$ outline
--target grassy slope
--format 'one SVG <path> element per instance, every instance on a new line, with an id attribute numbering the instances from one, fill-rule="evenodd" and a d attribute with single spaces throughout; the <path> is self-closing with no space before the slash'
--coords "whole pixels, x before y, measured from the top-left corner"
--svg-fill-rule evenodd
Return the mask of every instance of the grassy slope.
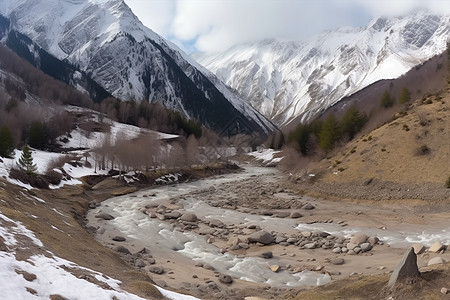
<path id="1" fill-rule="evenodd" d="M 412 183 L 416 184 L 429 183 L 435 183 L 443 185 L 450 174 L 450 94 L 443 96 L 431 96 L 414 102 L 406 111 L 406 115 L 397 114 L 397 118 L 378 128 L 370 133 L 353 140 L 335 154 L 321 161 L 314 166 L 315 170 L 321 174 L 321 180 L 325 182 L 362 182 L 372 179 L 402 183 Z M 422 146 L 426 150 L 422 152 Z"/>

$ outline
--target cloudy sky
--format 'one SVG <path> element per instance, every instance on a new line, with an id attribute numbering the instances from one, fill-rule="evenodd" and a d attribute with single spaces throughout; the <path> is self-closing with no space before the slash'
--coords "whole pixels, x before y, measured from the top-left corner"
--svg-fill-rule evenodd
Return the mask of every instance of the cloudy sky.
<path id="1" fill-rule="evenodd" d="M 236 44 L 257 41 L 267 38 L 274 38 L 294 40 L 301 40 L 312 35 L 326 30 L 344 26 L 358 27 L 367 25 L 370 20 L 381 15 L 397 15 L 406 13 L 413 9 L 424 6 L 435 12 L 450 11 L 450 1 L 445 0 L 299 0 L 124 0 L 146 26 L 178 45 L 188 53 L 199 51 L 219 51 L 224 50 Z"/>

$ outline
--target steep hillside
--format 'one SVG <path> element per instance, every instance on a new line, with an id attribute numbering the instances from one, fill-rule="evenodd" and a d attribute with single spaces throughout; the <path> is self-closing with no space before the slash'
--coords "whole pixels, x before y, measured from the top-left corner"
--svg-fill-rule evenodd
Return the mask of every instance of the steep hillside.
<path id="1" fill-rule="evenodd" d="M 450 94 L 446 92 L 415 100 L 405 111 L 395 114 L 391 121 L 336 150 L 321 161 L 309 164 L 307 173 L 314 174 L 314 179 L 306 183 L 304 179 L 307 178 L 305 171 L 297 178 L 299 182 L 304 182 L 311 191 L 346 198 L 375 199 L 415 199 L 438 200 L 442 201 L 450 199 L 450 189 L 446 187 L 446 182 L 450 176 L 450 165 L 449 161 L 450 153 Z"/>
<path id="2" fill-rule="evenodd" d="M 109 93 L 122 100 L 148 101 L 162 104 L 168 108 L 179 112 L 188 118 L 200 120 L 205 126 L 217 131 L 231 134 L 256 132 L 264 136 L 275 130 L 275 126 L 208 72 L 199 67 L 175 46 L 166 41 L 141 23 L 126 4 L 120 0 L 98 1 L 68 1 L 11 1 L 0 2 L 0 12 L 9 19 L 3 22 L 10 32 L 2 39 L 8 46 L 46 72 L 56 72 L 57 78 L 73 84 L 79 76 L 84 76 L 97 83 Z"/>
<path id="3" fill-rule="evenodd" d="M 302 121 L 310 120 L 314 116 L 344 98 L 379 80 L 396 78 L 435 55 L 441 53 L 445 48 L 450 29 L 448 16 L 436 15 L 422 11 L 417 11 L 410 15 L 392 18 L 379 18 L 372 21 L 364 28 L 343 28 L 321 34 L 303 42 L 267 40 L 255 44 L 239 45 L 220 53 L 194 54 L 194 58 L 217 75 L 222 80 L 248 99 L 252 105 L 277 124 L 284 125 L 296 118 Z"/>

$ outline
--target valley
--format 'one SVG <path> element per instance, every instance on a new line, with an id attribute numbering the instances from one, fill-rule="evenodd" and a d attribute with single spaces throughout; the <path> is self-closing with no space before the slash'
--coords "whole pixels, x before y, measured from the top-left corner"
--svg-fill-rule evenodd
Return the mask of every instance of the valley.
<path id="1" fill-rule="evenodd" d="M 360 2 L 355 12 L 360 23 L 326 31 L 302 40 L 285 40 L 284 31 L 273 37 L 252 36 L 247 42 L 238 38 L 252 28 L 237 28 L 240 21 L 227 8 L 233 1 L 158 1 L 141 1 L 139 5 L 169 5 L 146 12 L 169 15 L 165 30 L 183 27 L 183 32 L 157 33 L 136 16 L 129 0 L 0 0 L 0 298 L 8 300 L 35 299 L 51 300 L 100 299 L 127 300 L 156 299 L 188 300 L 351 299 L 446 299 L 450 293 L 450 72 L 449 13 L 419 8 L 400 15 L 377 16 L 362 10 L 369 1 Z M 257 15 L 257 10 L 271 8 L 270 16 L 290 6 L 270 7 L 278 1 L 259 0 L 247 24 L 270 20 Z M 201 50 L 201 46 L 216 46 L 232 37 L 241 43 L 217 52 L 189 54 L 182 49 Z M 233 20 L 234 33 L 226 38 L 217 28 L 193 23 Z M 331 20 L 323 6 L 310 16 Z M 303 10 L 334 1 L 305 1 Z M 178 14 L 189 6 L 192 10 L 185 24 Z M 331 15 L 344 14 L 332 4 Z M 220 8 L 220 20 L 214 20 L 213 11 Z M 208 15 L 199 15 L 208 2 Z M 306 26 L 289 26 L 300 32 Z M 289 2 L 297 9 L 301 0 Z M 204 42 L 213 36 L 214 45 Z"/>
<path id="2" fill-rule="evenodd" d="M 450 238 L 447 226 L 450 215 L 448 209 L 439 213 L 430 211 L 430 206 L 422 203 L 414 207 L 404 207 L 401 202 L 351 202 L 333 201 L 301 195 L 292 190 L 285 175 L 272 168 L 244 166 L 243 173 L 218 176 L 191 183 L 185 183 L 147 190 L 106 200 L 88 213 L 88 225 L 102 244 L 112 249 L 126 248 L 130 254 L 122 254 L 124 260 L 150 275 L 158 285 L 191 294 L 203 299 L 240 299 L 259 295 L 259 290 L 264 289 L 266 294 L 264 299 L 293 296 L 300 289 L 321 285 L 340 279 L 370 275 L 387 275 L 394 269 L 405 249 L 416 243 L 429 247 L 437 240 L 448 245 Z M 340 246 L 345 248 L 351 237 L 362 234 L 379 238 L 369 249 L 342 253 Z M 449 253 L 435 254 L 431 252 L 418 258 L 419 267 L 426 268 L 429 260 L 438 256 L 446 260 L 450 259 Z M 251 236 L 262 230 L 274 238 L 272 242 L 250 242 Z M 100 214 L 112 215 L 115 219 L 103 220 Z M 417 216 L 417 210 L 426 206 L 428 210 Z"/>

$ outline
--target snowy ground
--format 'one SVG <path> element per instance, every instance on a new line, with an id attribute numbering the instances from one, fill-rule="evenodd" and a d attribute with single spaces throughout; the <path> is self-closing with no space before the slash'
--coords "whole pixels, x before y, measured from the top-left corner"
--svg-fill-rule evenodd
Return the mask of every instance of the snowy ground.
<path id="1" fill-rule="evenodd" d="M 253 152 L 247 154 L 255 158 L 259 161 L 261 161 L 263 165 L 267 166 L 271 165 L 275 165 L 281 161 L 282 157 L 275 157 L 276 155 L 277 154 L 281 152 L 276 150 L 270 149 L 260 149 L 260 150 Z"/>
<path id="2" fill-rule="evenodd" d="M 0 289 L 2 293 L 1 299 L 9 300 L 24 299 L 49 299 L 50 295 L 59 295 L 69 299 L 114 299 L 112 298 L 137 300 L 142 298 L 122 290 L 120 286 L 121 282 L 98 272 L 85 268 L 56 256 L 47 251 L 41 254 L 35 254 L 23 260 L 17 259 L 16 254 L 17 249 L 22 251 L 28 247 L 32 246 L 43 247 L 42 242 L 29 230 L 22 223 L 11 220 L 0 212 L 0 236 L 4 241 L 7 251 L 0 251 Z M 164 296 L 176 300 L 192 300 L 197 298 L 179 294 L 157 287 Z M 69 271 L 81 270 L 93 277 L 98 284 L 79 278 Z"/>

